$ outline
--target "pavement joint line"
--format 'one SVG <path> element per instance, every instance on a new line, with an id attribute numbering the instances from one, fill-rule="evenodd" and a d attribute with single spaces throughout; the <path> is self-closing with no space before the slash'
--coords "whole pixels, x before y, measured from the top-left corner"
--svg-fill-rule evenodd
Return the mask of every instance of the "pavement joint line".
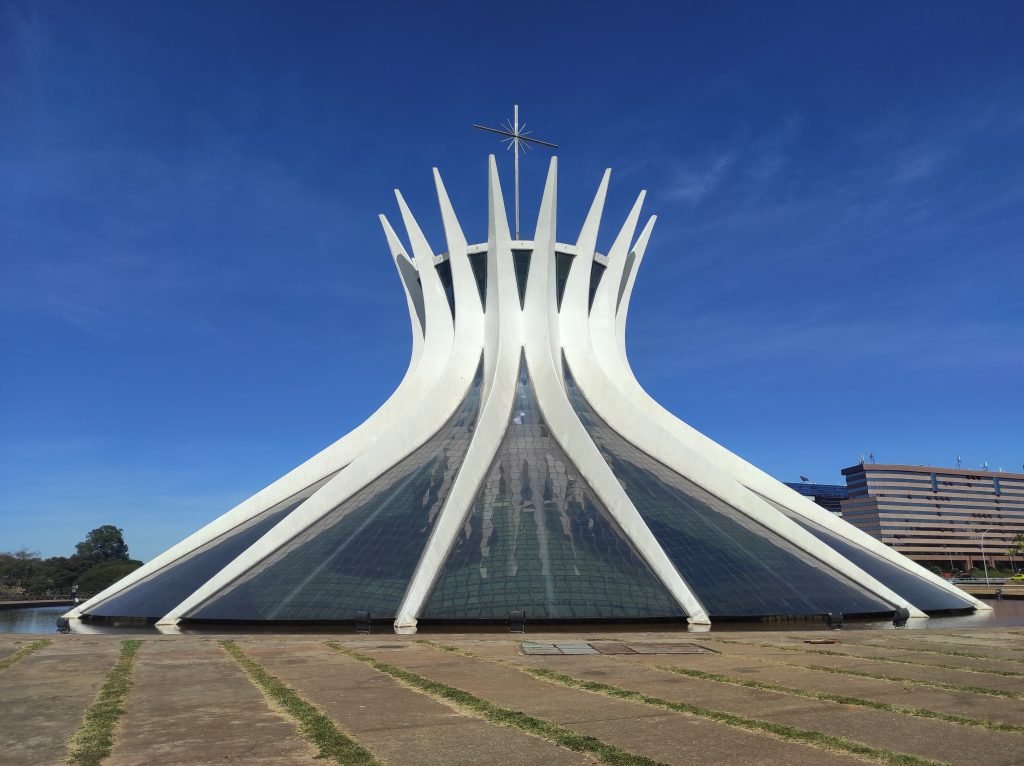
<path id="1" fill-rule="evenodd" d="M 354 738 L 340 730 L 333 720 L 253 659 L 244 653 L 234 641 L 222 640 L 219 644 L 226 652 L 245 672 L 253 684 L 259 688 L 274 707 L 294 720 L 302 737 L 317 750 L 317 758 L 331 761 L 342 766 L 376 766 L 378 762 L 371 752 L 357 742 Z"/>
<path id="2" fill-rule="evenodd" d="M 919 662 L 907 659 L 888 657 L 878 657 L 821 649 L 813 649 L 802 647 L 795 647 L 764 643 L 754 643 L 723 639 L 701 639 L 707 641 L 716 641 L 727 643 L 808 654 L 841 657 L 875 662 L 910 665 L 938 669 L 950 670 L 1015 678 L 1024 677 L 1024 673 L 1014 671 L 992 670 L 929 662 Z"/>
<path id="3" fill-rule="evenodd" d="M 461 712 L 481 717 L 491 723 L 511 728 L 536 737 L 547 740 L 572 751 L 590 753 L 609 766 L 666 766 L 657 761 L 622 749 L 554 722 L 503 707 L 465 691 L 427 678 L 416 673 L 356 652 L 330 640 L 326 645 L 336 651 L 392 677 L 411 688 L 448 704 Z M 419 641 L 423 644 L 433 646 L 433 642 Z M 465 652 L 465 656 L 477 656 Z"/>
<path id="4" fill-rule="evenodd" d="M 692 678 L 735 686 L 775 692 L 799 697 L 846 705 L 862 707 L 897 714 L 936 720 L 959 725 L 1024 735 L 1024 726 L 944 713 L 922 708 L 912 708 L 863 698 L 791 687 L 681 667 L 654 665 L 657 669 Z"/>
<path id="5" fill-rule="evenodd" d="M 33 653 L 51 644 L 52 639 L 40 639 L 27 644 L 16 651 L 0 660 L 0 670 L 7 668 Z"/>
<path id="6" fill-rule="evenodd" d="M 865 678 L 940 689 L 948 691 L 994 696 L 1013 699 L 1024 699 L 1024 694 L 1004 690 L 985 687 L 978 687 L 917 679 L 883 674 L 877 674 L 847 669 L 817 665 L 803 665 L 792 663 L 773 663 L 781 666 Z"/>
<path id="7" fill-rule="evenodd" d="M 937 636 L 960 639 L 971 639 L 977 641 L 1005 641 L 1001 638 L 958 634 L 934 633 L 931 636 Z M 982 649 L 995 648 L 999 648 L 1016 652 L 1024 652 L 1024 648 L 1017 647 L 1001 646 L 994 646 L 990 644 L 978 643 L 966 645 Z M 941 646 L 941 642 L 927 641 L 927 643 L 939 643 Z"/>
<path id="8" fill-rule="evenodd" d="M 847 646 L 874 648 L 897 651 L 905 651 L 961 657 L 999 662 L 1001 661 L 1019 663 L 1024 663 L 1023 659 L 993 657 L 989 655 L 976 654 L 954 650 L 945 650 L 871 643 L 852 641 L 843 644 Z M 786 636 L 792 640 L 803 640 L 798 637 L 792 636 Z M 920 643 L 928 643 L 926 640 Z"/>
<path id="9" fill-rule="evenodd" d="M 944 766 L 943 762 L 875 747 L 841 737 L 751 718 L 684 702 L 675 702 L 600 682 L 577 678 L 548 669 L 524 667 L 504 659 L 481 656 L 459 648 L 426 640 L 418 641 L 435 649 L 505 666 L 555 684 L 669 710 L 775 738 L 833 752 L 841 752 L 860 757 L 871 762 L 895 766 Z"/>
<path id="10" fill-rule="evenodd" d="M 111 752 L 114 740 L 114 731 L 118 721 L 125 711 L 124 701 L 133 684 L 132 675 L 136 654 L 143 642 L 137 639 L 121 640 L 121 647 L 117 661 L 107 676 L 94 701 L 85 712 L 82 722 L 67 744 L 67 762 L 73 766 L 98 766 Z"/>

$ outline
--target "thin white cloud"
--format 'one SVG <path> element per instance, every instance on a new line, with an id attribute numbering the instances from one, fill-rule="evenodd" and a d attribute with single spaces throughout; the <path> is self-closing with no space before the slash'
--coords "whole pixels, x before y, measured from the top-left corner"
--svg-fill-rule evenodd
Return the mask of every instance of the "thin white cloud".
<path id="1" fill-rule="evenodd" d="M 682 168 L 678 171 L 668 189 L 668 197 L 681 200 L 696 204 L 714 192 L 723 182 L 729 170 L 736 160 L 736 156 L 733 151 L 727 150 L 712 157 L 699 167 L 690 166 Z"/>
<path id="2" fill-rule="evenodd" d="M 893 184 L 904 184 L 916 182 L 932 176 L 940 167 L 945 153 L 933 149 L 916 147 L 905 152 L 896 165 L 889 180 Z"/>

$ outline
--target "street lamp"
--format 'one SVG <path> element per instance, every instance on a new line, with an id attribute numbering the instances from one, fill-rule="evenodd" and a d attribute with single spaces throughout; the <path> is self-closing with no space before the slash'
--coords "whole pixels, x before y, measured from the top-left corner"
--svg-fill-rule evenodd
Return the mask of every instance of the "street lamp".
<path id="1" fill-rule="evenodd" d="M 987 569 L 987 564 L 985 556 L 984 543 L 984 538 L 987 533 L 993 529 L 993 527 L 989 527 L 981 533 L 981 548 L 983 563 L 985 574 L 986 585 L 990 584 L 989 581 L 989 577 Z"/>
<path id="2" fill-rule="evenodd" d="M 950 574 L 952 578 L 954 570 L 953 565 L 952 554 L 949 546 L 943 546 L 946 550 L 947 554 L 949 558 L 950 568 Z"/>

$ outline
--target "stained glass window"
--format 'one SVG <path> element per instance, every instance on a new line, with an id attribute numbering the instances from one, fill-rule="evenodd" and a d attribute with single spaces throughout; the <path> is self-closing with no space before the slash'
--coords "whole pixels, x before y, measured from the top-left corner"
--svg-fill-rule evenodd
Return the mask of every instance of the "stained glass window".
<path id="1" fill-rule="evenodd" d="M 506 619 L 510 610 L 524 610 L 528 619 L 632 618 L 683 617 L 683 612 L 643 560 L 548 431 L 533 391 L 525 363 L 521 361 L 516 396 L 503 442 L 423 611 L 423 619 Z"/>
<path id="2" fill-rule="evenodd" d="M 370 612 L 373 618 L 393 617 L 462 462 L 476 422 L 482 378 L 481 365 L 461 406 L 438 433 L 400 462 L 316 522 L 223 591 L 189 614 L 188 618 L 213 620 L 348 621 L 361 612 Z"/>
<path id="3" fill-rule="evenodd" d="M 580 418 L 633 503 L 664 550 L 712 617 L 820 614 L 837 611 L 849 614 L 893 612 L 893 607 L 837 573 L 728 504 L 635 447 L 606 424 L 590 407 L 564 364 L 568 395 Z"/>
<path id="4" fill-rule="evenodd" d="M 766 500 L 827 545 L 914 605 L 923 611 L 937 611 L 970 609 L 974 606 L 965 599 L 947 591 L 865 549 L 818 525 L 766 498 Z"/>
<path id="5" fill-rule="evenodd" d="M 136 617 L 156 620 L 167 614 L 267 532 L 331 478 L 327 478 L 220 536 L 188 555 L 172 563 L 88 611 L 89 616 L 110 617 Z"/>

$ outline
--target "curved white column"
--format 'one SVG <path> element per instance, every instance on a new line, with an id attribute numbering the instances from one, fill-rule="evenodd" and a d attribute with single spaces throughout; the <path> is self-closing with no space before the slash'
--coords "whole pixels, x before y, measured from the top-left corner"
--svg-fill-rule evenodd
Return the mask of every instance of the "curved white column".
<path id="1" fill-rule="evenodd" d="M 647 419 L 661 425 L 680 446 L 701 456 L 703 460 L 758 495 L 762 496 L 823 527 L 854 544 L 970 603 L 978 610 L 991 610 L 990 606 L 957 588 L 863 531 L 844 521 L 806 497 L 801 495 L 676 417 L 646 392 L 637 380 L 628 362 L 625 350 L 625 322 L 637 273 L 647 246 L 652 219 L 632 250 L 636 256 L 618 307 L 619 316 L 612 323 L 606 313 L 590 324 L 593 343 L 598 361 L 619 395 L 631 402 L 643 411 Z M 916 616 L 925 616 L 915 608 Z"/>
<path id="2" fill-rule="evenodd" d="M 103 593 L 67 614 L 74 618 L 273 508 L 303 500 L 295 510 L 165 616 L 160 623 L 173 624 L 222 591 L 427 442 L 449 419 L 466 397 L 483 355 L 480 409 L 465 456 L 454 477 L 398 611 L 394 629 L 411 633 L 506 436 L 515 398 L 521 357 L 525 359 L 536 400 L 552 438 L 695 627 L 709 622 L 706 610 L 658 543 L 572 407 L 564 387 L 563 352 L 581 393 L 599 416 L 625 440 L 840 575 L 854 581 L 886 603 L 923 615 L 903 598 L 804 529 L 794 518 L 806 519 L 982 609 L 989 608 L 786 487 L 673 416 L 647 395 L 631 370 L 625 346 L 625 326 L 636 278 L 656 219 L 652 216 L 632 246 L 644 194 L 639 197 L 603 263 L 607 263 L 591 309 L 588 296 L 598 231 L 610 176 L 605 174 L 575 246 L 556 244 L 557 160 L 551 162 L 533 242 L 511 239 L 494 157 L 489 158 L 489 208 L 486 299 L 481 301 L 468 252 L 481 253 L 485 245 L 468 246 L 439 174 L 434 173 L 452 278 L 454 313 L 437 272 L 437 259 L 400 193 L 396 193 L 414 260 L 383 215 L 382 226 L 405 292 L 414 337 L 409 366 L 394 394 L 361 426 Z M 534 251 L 521 304 L 512 252 L 523 247 Z M 573 257 L 559 311 L 556 293 L 556 250 Z M 547 470 L 564 496 L 570 484 L 560 484 L 561 459 L 549 456 Z M 514 486 L 525 479 L 520 466 L 510 466 L 507 479 Z M 541 557 L 547 549 L 546 529 L 536 528 Z M 485 508 L 484 535 L 491 521 Z"/>
<path id="3" fill-rule="evenodd" d="M 561 320 L 566 328 L 564 335 L 573 339 L 564 346 L 569 366 L 580 389 L 599 416 L 615 431 L 632 444 L 832 570 L 864 588 L 895 608 L 907 608 L 915 617 L 925 615 L 904 598 L 826 545 L 688 446 L 679 442 L 629 396 L 623 394 L 605 372 L 605 363 L 623 363 L 616 318 L 620 303 L 628 308 L 628 301 L 621 302 L 630 275 L 625 272 L 627 256 L 639 217 L 644 195 L 641 193 L 609 251 L 607 267 L 599 285 L 589 317 L 589 336 L 583 324 L 587 318 L 578 311 L 579 300 L 574 300 L 567 308 L 564 299 Z M 572 267 L 586 270 L 588 263 L 581 253 Z M 574 280 L 573 285 L 578 290 L 583 278 Z M 649 234 L 651 223 L 644 229 Z"/>
<path id="4" fill-rule="evenodd" d="M 346 435 L 272 483 L 98 594 L 66 613 L 69 618 L 82 616 L 106 601 L 267 511 L 282 504 L 346 467 L 383 433 L 403 418 L 403 412 L 419 404 L 423 378 L 437 374 L 449 348 L 438 348 L 445 341 L 435 339 L 432 347 L 425 343 L 423 297 L 415 267 L 406 255 L 399 239 L 385 217 L 381 214 L 380 219 L 387 243 L 405 292 L 412 330 L 412 349 L 409 365 L 399 385 L 389 398 L 365 421 Z M 426 351 L 429 362 L 421 365 Z"/>
<path id="5" fill-rule="evenodd" d="M 638 270 L 641 264 L 646 248 L 658 216 L 651 216 L 631 250 L 626 262 L 617 310 L 615 323 L 617 347 L 623 362 L 633 376 L 626 349 L 626 326 L 630 301 Z"/>
<path id="6" fill-rule="evenodd" d="M 415 633 L 419 616 L 458 534 L 472 508 L 476 496 L 490 469 L 507 429 L 514 401 L 521 350 L 523 343 L 522 318 L 511 249 L 511 240 L 494 155 L 489 158 L 488 185 L 488 236 L 487 259 L 488 290 L 485 322 L 494 331 L 485 348 L 485 380 L 480 412 L 470 445 L 399 608 L 394 627 L 397 633 Z M 462 236 L 438 178 L 438 189 L 449 247 Z"/>
<path id="7" fill-rule="evenodd" d="M 420 366 L 426 368 L 416 376 L 415 406 L 404 412 L 402 420 L 394 424 L 349 465 L 227 566 L 161 619 L 160 623 L 174 623 L 214 595 L 381 475 L 389 468 L 416 450 L 444 425 L 467 395 L 478 366 L 483 339 L 483 313 L 469 301 L 458 310 L 453 327 L 450 305 L 436 270 L 433 252 L 400 193 L 396 189 L 396 197 L 406 226 L 422 288 L 426 323 L 424 351 Z M 476 289 L 466 250 L 451 252 L 453 286 L 463 297 Z M 427 369 L 438 371 L 428 376 Z"/>
<path id="8" fill-rule="evenodd" d="M 694 624 L 708 624 L 709 620 L 705 609 L 676 569 L 635 508 L 576 415 L 565 393 L 560 364 L 555 365 L 550 352 L 549 316 L 544 304 L 555 300 L 554 260 L 557 178 L 557 159 L 552 159 L 537 225 L 524 311 L 525 356 L 536 397 L 548 428 L 559 445 L 655 574 Z"/>

